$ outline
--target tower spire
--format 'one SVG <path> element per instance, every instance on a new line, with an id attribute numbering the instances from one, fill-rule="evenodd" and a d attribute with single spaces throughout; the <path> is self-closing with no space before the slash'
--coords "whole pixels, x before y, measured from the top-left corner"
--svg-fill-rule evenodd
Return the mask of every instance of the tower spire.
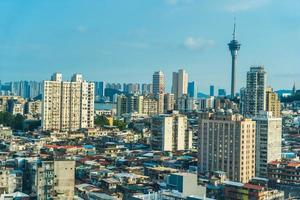
<path id="1" fill-rule="evenodd" d="M 231 53 L 232 59 L 232 65 L 231 82 L 231 98 L 233 99 L 235 98 L 236 86 L 236 73 L 237 59 L 237 55 L 241 45 L 236 39 L 236 19 L 234 16 L 234 25 L 233 34 L 233 38 L 228 45 Z"/>
<path id="2" fill-rule="evenodd" d="M 233 40 L 237 39 L 236 38 L 236 17 L 234 17 L 234 23 L 233 36 Z"/>

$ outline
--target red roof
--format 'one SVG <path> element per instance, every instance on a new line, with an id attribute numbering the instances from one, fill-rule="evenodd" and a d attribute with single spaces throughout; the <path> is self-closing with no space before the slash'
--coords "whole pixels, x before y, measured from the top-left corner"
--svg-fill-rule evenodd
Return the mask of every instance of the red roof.
<path id="1" fill-rule="evenodd" d="M 280 164 L 282 163 L 282 162 L 278 160 L 275 160 L 270 162 L 268 163 L 274 165 Z"/>
<path id="2" fill-rule="evenodd" d="M 244 188 L 258 190 L 263 190 L 264 187 L 261 186 L 248 183 L 246 183 L 245 185 L 244 183 Z"/>
<path id="3" fill-rule="evenodd" d="M 82 148 L 82 146 L 66 146 L 52 145 L 44 145 L 44 147 L 48 148 L 61 149 L 59 148 L 64 149 L 79 148 Z"/>
<path id="4" fill-rule="evenodd" d="M 289 162 L 287 166 L 290 167 L 299 167 L 300 166 L 300 162 Z"/>

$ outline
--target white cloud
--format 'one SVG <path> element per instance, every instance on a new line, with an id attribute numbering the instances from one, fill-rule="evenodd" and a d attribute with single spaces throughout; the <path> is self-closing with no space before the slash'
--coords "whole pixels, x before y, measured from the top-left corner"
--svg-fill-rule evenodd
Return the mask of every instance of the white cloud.
<path id="1" fill-rule="evenodd" d="M 237 12 L 246 11 L 255 8 L 260 7 L 265 5 L 270 1 L 268 0 L 239 0 L 237 1 L 233 1 L 233 3 L 225 7 L 226 10 L 232 12 Z"/>
<path id="2" fill-rule="evenodd" d="M 76 28 L 77 31 L 81 33 L 87 32 L 87 27 L 82 25 L 78 25 Z"/>
<path id="3" fill-rule="evenodd" d="M 184 46 L 188 49 L 193 50 L 202 50 L 208 48 L 209 48 L 215 45 L 215 42 L 212 40 L 201 38 L 190 37 L 192 36 L 188 37 L 187 37 L 184 42 Z"/>

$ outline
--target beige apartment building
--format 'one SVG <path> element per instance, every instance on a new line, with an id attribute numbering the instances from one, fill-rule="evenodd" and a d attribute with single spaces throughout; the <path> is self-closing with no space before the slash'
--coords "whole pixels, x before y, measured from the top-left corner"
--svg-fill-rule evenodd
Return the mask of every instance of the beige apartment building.
<path id="1" fill-rule="evenodd" d="M 74 74 L 70 82 L 64 81 L 62 79 L 62 74 L 56 73 L 52 76 L 50 81 L 44 81 L 43 86 L 43 95 L 42 118 L 42 124 L 43 130 L 64 130 L 73 131 L 77 130 L 81 128 L 94 128 L 94 83 L 84 81 L 81 74 Z"/>
<path id="2" fill-rule="evenodd" d="M 208 173 L 214 171 L 223 171 L 227 173 L 227 175 L 231 181 L 236 181 L 246 183 L 253 177 L 255 176 L 255 143 L 256 123 L 250 119 L 244 118 L 238 114 L 234 114 L 221 112 L 219 113 L 202 113 L 199 123 L 198 148 L 198 171 L 199 175 Z"/>
<path id="3" fill-rule="evenodd" d="M 164 113 L 166 113 L 170 111 L 173 111 L 174 110 L 174 106 L 175 102 L 174 94 L 170 93 L 166 93 L 165 95 L 164 93 Z"/>
<path id="4" fill-rule="evenodd" d="M 192 132 L 188 130 L 187 123 L 187 116 L 175 113 L 168 115 L 164 114 L 158 115 L 152 117 L 151 126 L 151 136 L 150 140 L 151 146 L 153 150 L 164 151 L 177 151 L 190 150 L 192 147 Z"/>
<path id="5" fill-rule="evenodd" d="M 281 107 L 280 100 L 277 93 L 273 92 L 273 89 L 271 88 L 267 88 L 266 93 L 266 111 L 272 112 L 273 116 L 277 118 L 279 118 L 281 115 Z"/>

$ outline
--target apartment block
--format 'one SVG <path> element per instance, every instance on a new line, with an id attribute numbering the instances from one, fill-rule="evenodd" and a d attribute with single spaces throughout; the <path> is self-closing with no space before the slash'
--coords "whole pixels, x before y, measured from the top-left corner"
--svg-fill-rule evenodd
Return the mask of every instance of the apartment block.
<path id="1" fill-rule="evenodd" d="M 165 115 L 157 115 L 152 117 L 151 130 L 151 145 L 153 150 L 164 151 L 177 151 L 188 150 L 192 148 L 192 133 L 188 130 L 187 125 L 187 117 L 183 115 L 173 113 L 169 115 L 163 114 Z"/>
<path id="2" fill-rule="evenodd" d="M 209 173 L 215 171 L 223 171 L 227 173 L 229 180 L 245 183 L 255 176 L 255 143 L 256 123 L 250 119 L 244 118 L 238 114 L 234 114 L 221 112 L 219 113 L 203 113 L 200 119 L 199 125 L 198 146 L 198 171 L 199 175 Z"/>
<path id="3" fill-rule="evenodd" d="M 61 130 L 74 131 L 83 128 L 94 128 L 94 83 L 91 83 L 84 81 L 81 74 L 74 74 L 70 82 L 64 81 L 62 79 L 62 74 L 56 73 L 52 76 L 50 81 L 44 81 L 43 86 L 43 95 L 42 118 L 42 124 L 43 130 Z"/>

